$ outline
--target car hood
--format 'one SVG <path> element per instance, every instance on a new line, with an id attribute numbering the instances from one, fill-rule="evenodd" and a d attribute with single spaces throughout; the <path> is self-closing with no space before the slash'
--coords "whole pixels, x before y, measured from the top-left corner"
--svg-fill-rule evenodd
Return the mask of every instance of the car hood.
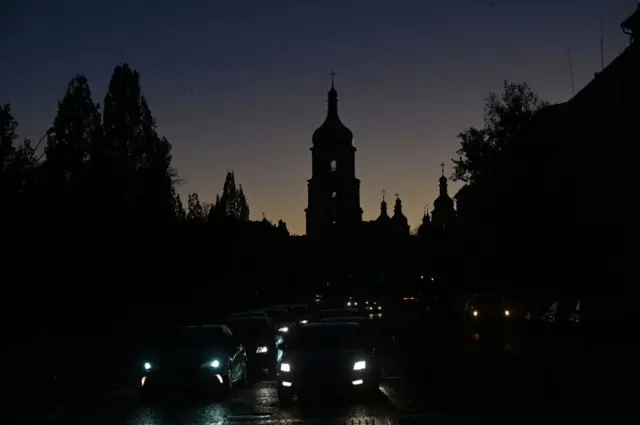
<path id="1" fill-rule="evenodd" d="M 292 363 L 297 366 L 316 367 L 352 367 L 354 362 L 366 359 L 366 353 L 362 350 L 346 350 L 322 349 L 320 350 L 298 350 L 286 353 L 283 361 Z"/>
<path id="2" fill-rule="evenodd" d="M 173 366 L 177 365 L 192 366 L 199 366 L 206 362 L 216 359 L 223 361 L 228 358 L 228 355 L 223 348 L 212 347 L 212 348 L 171 349 L 167 350 L 157 351 L 150 355 L 148 360 L 153 363 L 157 363 L 161 366 L 169 365 Z"/>

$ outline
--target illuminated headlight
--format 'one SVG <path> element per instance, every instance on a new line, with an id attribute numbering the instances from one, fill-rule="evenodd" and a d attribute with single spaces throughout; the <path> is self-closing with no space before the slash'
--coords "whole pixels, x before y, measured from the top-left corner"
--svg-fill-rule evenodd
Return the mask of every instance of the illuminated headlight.
<path id="1" fill-rule="evenodd" d="M 306 320 L 301 320 L 300 323 L 303 324 L 307 324 L 308 322 L 308 320 L 304 319 Z"/>
<path id="2" fill-rule="evenodd" d="M 353 304 L 351 302 L 347 302 L 346 304 L 347 306 L 351 306 Z"/>
<path id="3" fill-rule="evenodd" d="M 358 302 L 354 302 L 354 306 L 358 306 Z"/>
<path id="4" fill-rule="evenodd" d="M 382 310 L 382 306 L 378 306 L 378 310 Z"/>
<path id="5" fill-rule="evenodd" d="M 504 312 L 505 316 L 508 316 L 506 317 L 510 316 L 510 314 L 509 310 L 505 310 Z"/>
<path id="6" fill-rule="evenodd" d="M 268 351 L 268 347 L 266 346 L 260 346 L 256 348 L 256 353 L 260 354 L 261 353 L 267 353 Z"/>
<path id="7" fill-rule="evenodd" d="M 473 310 L 472 313 L 473 316 L 476 317 L 478 316 L 478 312 L 477 310 Z"/>
<path id="8" fill-rule="evenodd" d="M 290 372 L 291 368 L 289 363 L 281 363 L 280 368 L 281 371 L 284 372 Z"/>
<path id="9" fill-rule="evenodd" d="M 366 361 L 362 360 L 364 361 L 358 361 L 354 363 L 353 370 L 364 370 L 366 367 Z"/>
<path id="10" fill-rule="evenodd" d="M 279 327 L 278 331 L 284 333 L 288 332 L 289 330 L 290 329 L 286 326 L 284 326 L 280 328 Z"/>
<path id="11" fill-rule="evenodd" d="M 146 371 L 150 371 L 152 368 L 152 364 L 149 362 L 145 362 L 143 365 L 144 370 Z"/>
<path id="12" fill-rule="evenodd" d="M 215 359 L 212 360 L 202 364 L 201 367 L 202 368 L 210 368 L 217 369 L 221 366 L 221 362 L 219 360 Z"/>

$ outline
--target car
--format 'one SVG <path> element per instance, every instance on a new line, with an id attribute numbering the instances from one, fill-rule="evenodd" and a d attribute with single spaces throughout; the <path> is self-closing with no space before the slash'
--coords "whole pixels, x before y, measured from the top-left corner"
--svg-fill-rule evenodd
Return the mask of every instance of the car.
<path id="1" fill-rule="evenodd" d="M 368 337 L 359 323 L 353 322 L 332 323 L 310 323 L 297 329 L 292 334 L 287 336 L 281 346 L 283 355 L 278 367 L 277 382 L 277 394 L 282 403 L 291 402 L 295 394 L 299 396 L 317 391 L 324 394 L 337 392 L 354 393 L 364 396 L 372 394 L 378 389 L 381 374 L 376 354 Z"/>
<path id="2" fill-rule="evenodd" d="M 281 334 L 285 334 L 291 330 L 296 324 L 295 315 L 290 308 L 278 307 L 266 307 L 259 310 L 265 312 L 268 317 L 274 322 L 277 331 Z"/>
<path id="3" fill-rule="evenodd" d="M 141 379 L 140 384 L 145 395 L 156 394 L 173 390 L 192 391 L 207 393 L 211 390 L 221 389 L 228 394 L 236 384 L 246 384 L 248 379 L 247 356 L 244 348 L 238 341 L 229 327 L 225 325 L 199 325 L 197 326 L 188 326 L 163 332 L 152 339 L 141 363 Z"/>
<path id="4" fill-rule="evenodd" d="M 261 317 L 267 319 L 269 318 L 268 314 L 264 311 L 256 310 L 254 311 L 249 311 L 232 313 L 227 316 L 227 320 L 244 317 Z"/>
<path id="5" fill-rule="evenodd" d="M 328 309 L 323 309 L 316 312 L 310 316 L 309 322 L 317 322 L 325 318 L 334 317 L 362 317 L 362 314 L 357 309 L 347 308 L 332 308 Z"/>
<path id="6" fill-rule="evenodd" d="M 465 312 L 468 320 L 473 324 L 493 323 L 497 320 L 504 321 L 504 320 L 515 321 L 519 319 L 527 319 L 528 315 L 526 310 L 517 308 L 515 304 L 508 301 L 505 296 L 493 294 L 474 294 L 472 298 L 465 304 Z"/>
<path id="7" fill-rule="evenodd" d="M 370 320 L 370 318 L 362 316 L 363 317 L 327 317 L 320 320 L 319 323 L 357 323 L 361 325 L 367 336 L 371 338 L 372 346 L 377 350 L 384 350 L 390 348 L 394 343 L 394 337 L 385 332 L 384 328 L 380 326 L 380 322 Z"/>
<path id="8" fill-rule="evenodd" d="M 255 372 L 266 369 L 270 375 L 275 375 L 277 355 L 276 336 L 277 338 L 275 327 L 270 319 L 261 317 L 239 317 L 227 321 L 227 325 L 229 326 L 237 340 L 242 343 L 246 351 L 250 369 L 250 376 Z"/>
<path id="9" fill-rule="evenodd" d="M 310 314 L 310 310 L 306 305 L 302 304 L 290 304 L 288 305 L 279 305 L 269 307 L 271 308 L 283 308 L 293 312 L 294 317 L 297 322 L 303 324 L 308 322 L 308 318 Z"/>

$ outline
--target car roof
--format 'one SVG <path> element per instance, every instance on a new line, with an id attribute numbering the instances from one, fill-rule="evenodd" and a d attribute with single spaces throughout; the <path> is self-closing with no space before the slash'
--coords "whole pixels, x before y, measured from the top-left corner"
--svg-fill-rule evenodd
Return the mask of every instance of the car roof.
<path id="1" fill-rule="evenodd" d="M 228 317 L 240 317 L 253 316 L 264 317 L 266 316 L 266 312 L 262 310 L 251 310 L 253 311 L 238 312 L 232 313 L 227 316 Z"/>
<path id="2" fill-rule="evenodd" d="M 335 317 L 328 317 L 320 319 L 321 324 L 322 323 L 328 323 L 345 322 L 349 322 L 358 323 L 361 321 L 366 321 L 370 320 L 364 317 L 351 317 L 337 316 Z"/>
<path id="3" fill-rule="evenodd" d="M 197 329 L 214 331 L 217 330 L 232 337 L 233 333 L 230 327 L 226 325 L 190 325 L 188 326 L 183 326 L 178 329 L 183 330 L 193 330 Z"/>
<path id="4" fill-rule="evenodd" d="M 271 321 L 268 317 L 264 316 L 238 316 L 236 317 L 231 317 L 227 319 L 227 322 L 264 322 L 271 323 Z"/>
<path id="5" fill-rule="evenodd" d="M 348 327 L 356 328 L 362 326 L 357 322 L 318 322 L 314 323 L 310 323 L 303 328 L 324 328 L 328 329 L 335 328 L 350 328 Z"/>
<path id="6" fill-rule="evenodd" d="M 212 330 L 217 329 L 221 329 L 229 328 L 225 325 L 221 324 L 218 324 L 214 325 L 189 325 L 180 327 L 181 330 L 198 329 L 207 329 Z"/>
<path id="7" fill-rule="evenodd" d="M 279 305 L 276 305 L 268 307 L 273 309 L 288 308 L 292 307 L 295 308 L 308 308 L 307 305 L 303 304 L 283 304 Z"/>
<path id="8" fill-rule="evenodd" d="M 336 312 L 343 311 L 358 312 L 358 310 L 353 308 L 329 308 L 327 309 L 323 309 L 319 311 L 322 312 Z"/>

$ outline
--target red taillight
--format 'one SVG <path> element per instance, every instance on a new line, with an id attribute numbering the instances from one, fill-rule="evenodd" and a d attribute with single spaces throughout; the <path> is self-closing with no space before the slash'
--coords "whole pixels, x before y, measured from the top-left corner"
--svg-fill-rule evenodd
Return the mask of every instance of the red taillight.
<path id="1" fill-rule="evenodd" d="M 404 302 L 405 301 L 410 300 L 414 300 L 414 297 L 403 297 Z"/>

